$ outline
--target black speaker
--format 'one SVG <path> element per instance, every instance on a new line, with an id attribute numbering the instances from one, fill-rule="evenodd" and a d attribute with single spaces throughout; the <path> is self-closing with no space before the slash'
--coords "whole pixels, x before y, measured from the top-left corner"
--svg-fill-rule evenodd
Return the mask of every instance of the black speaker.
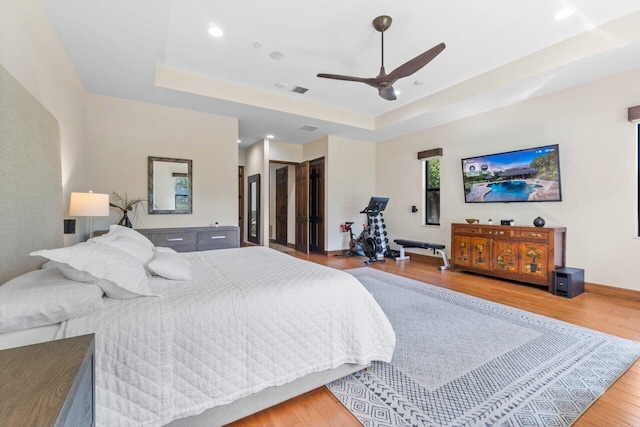
<path id="1" fill-rule="evenodd" d="M 583 293 L 584 291 L 584 270 L 575 268 L 565 267 L 554 270 L 553 274 L 553 291 L 554 295 L 562 296 L 572 298 Z"/>

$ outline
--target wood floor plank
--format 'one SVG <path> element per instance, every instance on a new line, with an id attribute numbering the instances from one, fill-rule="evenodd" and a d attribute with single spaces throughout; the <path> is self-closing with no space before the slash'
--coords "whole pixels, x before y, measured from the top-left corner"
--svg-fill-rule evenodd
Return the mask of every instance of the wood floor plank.
<path id="1" fill-rule="evenodd" d="M 438 270 L 438 263 L 413 260 L 402 262 L 389 260 L 384 264 L 374 264 L 369 267 L 503 304 L 631 340 L 640 341 L 640 302 L 616 299 L 611 297 L 586 293 L 570 299 L 552 295 L 543 288 L 523 285 L 467 273 Z M 356 427 L 361 425 L 326 388 L 323 387 L 230 425 L 236 427 L 243 426 L 270 425 L 276 427 L 321 426 L 335 426 Z M 574 427 L 601 427 L 640 426 L 640 361 L 639 360 L 577 420 Z M 357 257 L 348 258 L 290 252 L 293 256 L 342 270 L 363 267 L 363 258 Z"/>

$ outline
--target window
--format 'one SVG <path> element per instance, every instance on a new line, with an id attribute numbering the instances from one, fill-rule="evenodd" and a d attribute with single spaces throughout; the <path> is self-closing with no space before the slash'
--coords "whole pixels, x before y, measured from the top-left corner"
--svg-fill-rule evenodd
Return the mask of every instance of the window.
<path id="1" fill-rule="evenodd" d="M 640 124 L 638 124 L 637 127 L 637 161 L 638 175 L 637 188 L 638 196 L 637 200 L 638 204 L 637 206 L 638 212 L 638 234 L 640 237 Z"/>
<path id="2" fill-rule="evenodd" d="M 425 225 L 440 225 L 440 158 L 434 157 L 436 158 L 430 158 L 425 161 Z"/>
<path id="3" fill-rule="evenodd" d="M 188 179 L 185 175 L 187 174 L 174 174 L 175 190 L 175 209 L 180 211 L 187 210 L 188 208 L 189 192 Z"/>

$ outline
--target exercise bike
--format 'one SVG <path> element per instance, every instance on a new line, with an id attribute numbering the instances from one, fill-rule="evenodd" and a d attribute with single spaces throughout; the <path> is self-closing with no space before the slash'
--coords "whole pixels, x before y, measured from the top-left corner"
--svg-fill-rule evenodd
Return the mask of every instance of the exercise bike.
<path id="1" fill-rule="evenodd" d="M 346 257 L 358 255 L 367 257 L 369 259 L 364 263 L 368 265 L 377 262 L 386 263 L 385 259 L 378 259 L 378 246 L 375 239 L 372 235 L 372 224 L 373 218 L 377 217 L 385 208 L 389 198 L 372 197 L 368 205 L 359 213 L 366 214 L 367 218 L 367 222 L 364 226 L 362 232 L 356 237 L 352 229 L 353 222 L 345 222 L 344 229 L 350 233 L 349 248 L 345 255 Z"/>

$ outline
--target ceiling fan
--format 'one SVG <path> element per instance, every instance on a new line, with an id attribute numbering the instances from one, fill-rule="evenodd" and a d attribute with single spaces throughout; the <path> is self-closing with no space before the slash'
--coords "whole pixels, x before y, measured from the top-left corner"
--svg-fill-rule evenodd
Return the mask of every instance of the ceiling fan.
<path id="1" fill-rule="evenodd" d="M 381 56 L 382 58 L 380 72 L 378 76 L 374 78 L 364 78 L 341 75 L 321 73 L 317 74 L 317 77 L 340 80 L 359 82 L 367 84 L 378 89 L 379 95 L 386 100 L 396 100 L 396 97 L 393 85 L 398 79 L 412 75 L 426 65 L 445 49 L 445 44 L 441 43 L 403 64 L 398 67 L 390 73 L 386 74 L 384 66 L 384 33 L 390 26 L 392 22 L 392 18 L 384 15 L 378 17 L 373 20 L 372 24 L 375 29 L 381 33 Z"/>

